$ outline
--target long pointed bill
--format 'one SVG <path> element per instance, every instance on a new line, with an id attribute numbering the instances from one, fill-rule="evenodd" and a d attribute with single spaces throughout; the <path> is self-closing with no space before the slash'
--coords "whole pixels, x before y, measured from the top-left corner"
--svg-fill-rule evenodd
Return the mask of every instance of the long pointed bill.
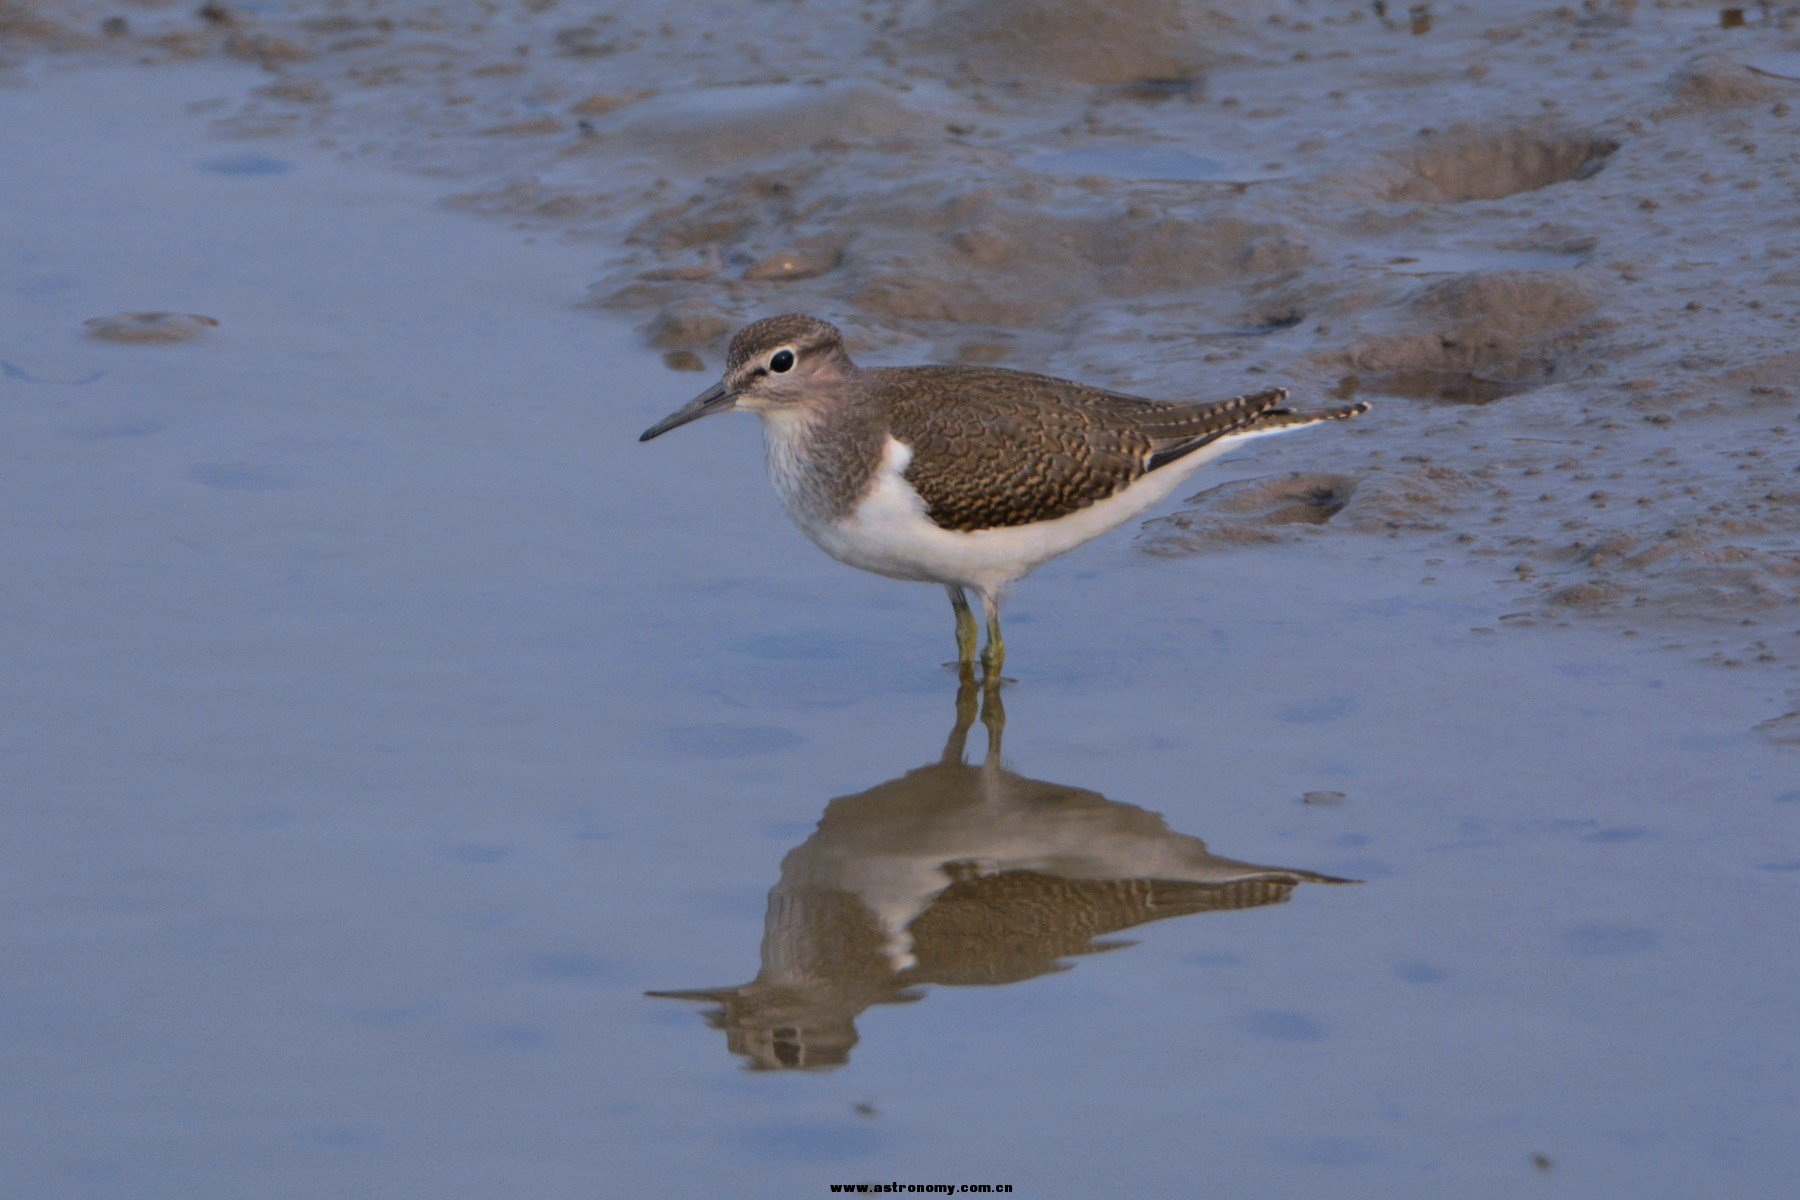
<path id="1" fill-rule="evenodd" d="M 640 442 L 648 441 L 675 428 L 715 413 L 727 411 L 734 407 L 738 394 L 720 382 L 687 404 L 645 431 L 640 437 Z"/>

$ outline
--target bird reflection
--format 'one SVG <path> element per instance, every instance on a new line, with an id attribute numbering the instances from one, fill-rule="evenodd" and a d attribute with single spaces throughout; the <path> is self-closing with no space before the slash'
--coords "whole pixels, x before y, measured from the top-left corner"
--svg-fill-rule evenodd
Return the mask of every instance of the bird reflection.
<path id="1" fill-rule="evenodd" d="M 651 996 L 709 1002 L 708 1024 L 725 1031 L 728 1049 L 755 1070 L 827 1070 L 844 1065 L 857 1041 L 856 1018 L 870 1006 L 918 1001 L 923 985 L 998 985 L 1068 969 L 1065 958 L 1121 948 L 1132 942 L 1096 940 L 1153 920 L 1285 902 L 1297 884 L 1348 882 L 1308 871 L 1252 864 L 1213 855 L 1201 840 L 1171 831 L 1162 816 L 1083 789 L 1021 777 L 1001 765 L 1000 748 L 1005 718 L 998 690 L 977 691 L 966 676 L 957 696 L 957 720 L 940 759 L 861 793 L 830 801 L 813 835 L 787 855 L 768 900 L 759 974 L 749 983 L 733 987 L 651 992 Z M 978 708 L 989 746 L 983 763 L 971 766 L 964 757 Z"/>

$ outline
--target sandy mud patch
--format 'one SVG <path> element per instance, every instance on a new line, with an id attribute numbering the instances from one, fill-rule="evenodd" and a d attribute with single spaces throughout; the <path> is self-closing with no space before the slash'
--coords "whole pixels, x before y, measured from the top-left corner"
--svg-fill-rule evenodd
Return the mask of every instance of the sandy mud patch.
<path id="1" fill-rule="evenodd" d="M 157 311 L 123 313 L 87 319 L 83 324 L 90 336 L 105 341 L 125 343 L 171 343 L 195 340 L 219 325 L 219 320 L 208 316 Z"/>

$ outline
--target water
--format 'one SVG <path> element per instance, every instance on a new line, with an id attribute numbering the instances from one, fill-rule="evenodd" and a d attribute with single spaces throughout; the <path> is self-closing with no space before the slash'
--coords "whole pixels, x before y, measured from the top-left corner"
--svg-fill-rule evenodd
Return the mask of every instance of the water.
<path id="1" fill-rule="evenodd" d="M 0 694 L 10 790 L 0 875 L 0 1029 L 12 1065 L 0 1092 L 9 1191 L 52 1197 L 461 1196 L 818 1195 L 833 1181 L 1010 1182 L 1020 1195 L 1781 1195 L 1794 1171 L 1794 760 L 1746 731 L 1778 704 L 1772 689 L 1636 639 L 1494 621 L 1487 579 L 1442 570 L 1425 586 L 1383 542 L 1347 537 L 1177 562 L 1139 556 L 1121 534 L 1043 570 L 1011 605 L 1003 762 L 987 764 L 983 727 L 943 766 L 959 714 L 942 594 L 860 575 L 822 559 L 779 515 L 747 417 L 710 421 L 645 447 L 635 434 L 697 389 L 622 330 L 570 305 L 594 271 L 585 255 L 431 209 L 429 189 L 282 144 L 286 172 L 224 175 L 199 165 L 242 148 L 210 142 L 184 106 L 247 85 L 250 75 L 190 71 L 68 75 L 1 96 L 0 415 L 10 462 L 0 477 Z M 1280 868 L 1296 881 L 1283 902 L 1231 908 L 1229 892 L 1173 888 L 1199 910 L 1142 923 L 1083 916 L 1111 883 L 1191 873 L 1228 888 L 1215 857 Z M 772 970 L 806 974 L 829 1037 L 706 1025 L 712 1005 L 645 995 L 735 988 Z M 88 317 L 143 309 L 211 314 L 221 325 L 181 345 L 109 345 L 84 334 Z M 969 940 L 1003 920 L 1019 934 L 999 948 Z M 1263 471 L 1251 452 L 1211 479 Z"/>
<path id="2" fill-rule="evenodd" d="M 1738 60 L 1751 69 L 1765 75 L 1785 80 L 1800 81 L 1800 50 L 1769 50 L 1757 49 L 1741 55 Z"/>

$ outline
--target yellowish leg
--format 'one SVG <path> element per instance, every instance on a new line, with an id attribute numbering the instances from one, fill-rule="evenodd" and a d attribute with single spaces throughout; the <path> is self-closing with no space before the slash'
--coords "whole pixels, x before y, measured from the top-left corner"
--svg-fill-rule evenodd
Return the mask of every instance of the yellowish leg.
<path id="1" fill-rule="evenodd" d="M 972 674 L 975 662 L 978 637 L 977 623 L 964 591 L 960 586 L 947 585 L 955 616 L 959 669 L 966 674 Z"/>
<path id="2" fill-rule="evenodd" d="M 1000 683 L 1005 654 L 1005 648 L 1000 625 L 998 599 L 983 592 L 981 596 L 987 627 L 987 639 L 981 658 L 984 674 L 984 683 L 989 688 L 997 688 Z"/>

